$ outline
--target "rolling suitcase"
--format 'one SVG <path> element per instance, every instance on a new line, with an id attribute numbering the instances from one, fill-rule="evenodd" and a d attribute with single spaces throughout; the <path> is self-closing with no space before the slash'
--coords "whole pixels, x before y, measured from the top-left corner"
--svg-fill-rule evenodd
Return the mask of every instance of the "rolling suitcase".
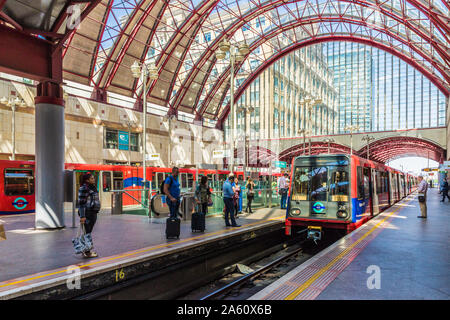
<path id="1" fill-rule="evenodd" d="M 196 212 L 192 214 L 191 226 L 192 232 L 197 232 L 195 231 L 204 232 L 205 228 L 205 214 L 198 212 Z"/>
<path id="2" fill-rule="evenodd" d="M 174 218 L 168 218 L 166 221 L 166 237 L 167 239 L 172 238 L 179 238 L 180 232 L 180 219 L 178 218 L 172 219 Z"/>

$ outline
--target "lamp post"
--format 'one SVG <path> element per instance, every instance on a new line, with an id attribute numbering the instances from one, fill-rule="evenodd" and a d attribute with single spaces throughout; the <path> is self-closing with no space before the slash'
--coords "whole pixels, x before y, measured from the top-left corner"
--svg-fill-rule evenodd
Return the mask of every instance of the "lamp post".
<path id="1" fill-rule="evenodd" d="M 11 160 L 15 160 L 15 133 L 15 116 L 16 106 L 20 104 L 23 105 L 23 101 L 17 97 L 13 100 L 12 98 L 8 99 L 4 96 L 0 101 L 3 104 L 10 106 L 12 110 L 12 151 Z"/>
<path id="2" fill-rule="evenodd" d="M 243 114 L 244 122 L 244 164 L 243 168 L 244 176 L 244 181 L 245 179 L 245 173 L 247 169 L 247 113 L 251 113 L 250 114 L 254 111 L 254 107 L 250 106 L 248 107 L 242 106 L 237 109 L 238 113 L 242 113 Z"/>
<path id="3" fill-rule="evenodd" d="M 351 148 L 350 152 L 351 150 L 351 156 L 353 153 L 353 147 L 352 140 L 353 132 L 356 131 L 360 130 L 360 127 L 357 125 L 348 125 L 343 129 L 346 131 L 350 131 L 350 135 L 351 145 L 350 150 Z"/>
<path id="4" fill-rule="evenodd" d="M 241 43 L 238 48 L 230 43 L 225 39 L 219 43 L 219 48 L 216 52 L 216 57 L 218 60 L 222 60 L 226 58 L 226 53 L 229 52 L 230 54 L 230 93 L 230 102 L 231 124 L 230 126 L 231 130 L 231 153 L 229 170 L 233 173 L 234 159 L 234 135 L 235 125 L 234 86 L 234 73 L 235 63 L 243 60 L 249 52 L 249 46 L 245 43 Z"/>
<path id="5" fill-rule="evenodd" d="M 296 132 L 300 135 L 303 135 L 303 155 L 307 154 L 306 153 L 306 135 L 309 135 L 310 133 L 309 131 L 303 128 L 304 129 L 300 129 Z"/>
<path id="6" fill-rule="evenodd" d="M 172 120 L 173 120 L 177 117 L 174 115 L 170 115 L 166 114 L 164 117 L 164 118 L 168 123 L 168 133 L 169 139 L 168 148 L 168 164 L 170 168 L 172 165 L 171 153 L 172 145 Z"/>
<path id="7" fill-rule="evenodd" d="M 124 115 L 122 122 L 124 125 L 128 127 L 128 135 L 129 133 L 128 142 L 128 165 L 131 166 L 131 128 L 135 126 L 136 124 L 136 122 L 132 120 L 129 119 L 127 115 Z"/>
<path id="8" fill-rule="evenodd" d="M 334 142 L 336 141 L 332 138 L 328 137 L 324 139 L 325 143 L 326 141 L 328 145 L 328 154 L 330 154 L 330 142 Z"/>
<path id="9" fill-rule="evenodd" d="M 135 60 L 131 67 L 131 71 L 134 78 L 138 79 L 140 78 L 143 88 L 142 93 L 143 91 L 143 139 L 142 137 L 143 145 L 143 179 L 144 203 L 147 204 L 146 187 L 146 136 L 147 122 L 146 118 L 147 110 L 147 82 L 147 77 L 152 80 L 158 79 L 158 71 L 157 67 L 153 64 L 147 65 L 144 61 L 141 65 Z M 147 214 L 148 216 L 148 211 L 145 207 Z"/>
<path id="10" fill-rule="evenodd" d="M 370 157 L 370 141 L 374 140 L 376 139 L 372 136 L 369 136 L 368 134 L 362 138 L 363 141 L 367 141 L 367 159 L 371 158 Z"/>

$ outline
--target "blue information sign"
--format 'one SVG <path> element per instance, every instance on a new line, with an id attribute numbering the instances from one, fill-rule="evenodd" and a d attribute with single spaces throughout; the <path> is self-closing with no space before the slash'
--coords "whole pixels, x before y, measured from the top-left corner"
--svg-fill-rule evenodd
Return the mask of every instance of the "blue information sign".
<path id="1" fill-rule="evenodd" d="M 119 150 L 128 150 L 129 146 L 129 133 L 124 131 L 120 131 L 118 132 L 119 140 Z"/>
<path id="2" fill-rule="evenodd" d="M 285 168 L 287 167 L 287 163 L 283 161 L 274 161 L 273 163 L 276 168 Z"/>

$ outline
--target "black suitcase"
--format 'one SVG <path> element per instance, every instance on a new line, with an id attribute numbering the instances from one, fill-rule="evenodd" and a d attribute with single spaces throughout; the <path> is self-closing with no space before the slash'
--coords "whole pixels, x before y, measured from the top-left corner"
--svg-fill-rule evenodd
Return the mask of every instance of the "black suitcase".
<path id="1" fill-rule="evenodd" d="M 166 221 L 166 237 L 167 239 L 172 238 L 179 238 L 180 232 L 180 219 L 178 218 L 172 219 L 174 218 L 168 218 Z"/>
<path id="2" fill-rule="evenodd" d="M 204 232 L 205 228 L 205 214 L 197 212 L 192 214 L 191 226 L 192 232 L 197 232 L 195 231 Z"/>

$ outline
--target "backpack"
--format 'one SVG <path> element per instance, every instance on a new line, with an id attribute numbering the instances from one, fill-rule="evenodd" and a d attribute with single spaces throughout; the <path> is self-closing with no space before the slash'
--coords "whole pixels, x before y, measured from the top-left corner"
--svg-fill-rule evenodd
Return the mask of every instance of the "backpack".
<path id="1" fill-rule="evenodd" d="M 90 201 L 87 201 L 86 206 L 87 209 L 98 212 L 100 211 L 101 205 L 99 198 L 99 193 L 97 192 L 93 192 L 91 189 L 88 196 L 89 199 L 90 197 Z"/>
<path id="2" fill-rule="evenodd" d="M 166 178 L 164 181 L 163 180 L 160 186 L 160 194 L 164 195 L 164 186 Z M 171 186 L 173 181 L 173 177 L 172 176 L 168 176 L 172 179 L 170 179 L 169 188 L 169 190 Z"/>

